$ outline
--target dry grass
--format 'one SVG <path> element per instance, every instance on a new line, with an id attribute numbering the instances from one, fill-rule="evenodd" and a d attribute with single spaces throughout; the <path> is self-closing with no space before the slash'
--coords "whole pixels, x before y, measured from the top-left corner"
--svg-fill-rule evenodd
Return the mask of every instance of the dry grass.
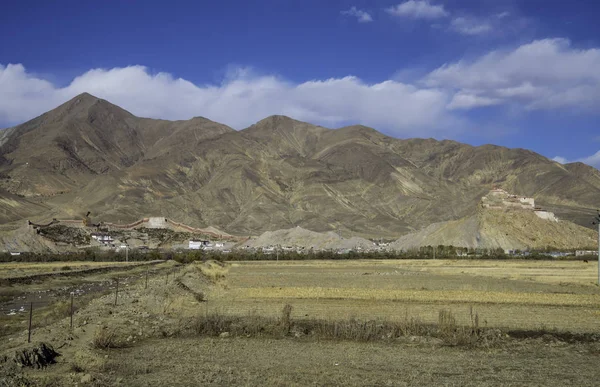
<path id="1" fill-rule="evenodd" d="M 594 294 L 552 294 L 479 291 L 451 290 L 429 290 L 425 289 L 417 290 L 349 288 L 297 287 L 278 288 L 268 287 L 258 287 L 254 288 L 236 289 L 231 293 L 232 297 L 239 297 L 269 299 L 337 299 L 370 300 L 378 301 L 383 300 L 417 302 L 474 303 L 514 304 L 525 305 L 571 306 L 600 307 L 600 297 Z"/>
<path id="2" fill-rule="evenodd" d="M 596 266 L 581 262 L 513 260 L 507 261 L 443 260 L 385 260 L 373 261 L 233 262 L 226 277 L 228 288 L 211 294 L 207 303 L 209 307 L 233 315 L 255 310 L 258 315 L 276 317 L 283 304 L 290 303 L 300 318 L 345 320 L 354 316 L 363 319 L 377 318 L 401 321 L 406 314 L 430 324 L 437 322 L 439 309 L 447 309 L 452 312 L 459 324 L 469 326 L 471 320 L 468 311 L 472 304 L 486 317 L 477 322 L 486 327 L 528 329 L 552 328 L 582 332 L 598 332 L 597 320 L 600 315 L 600 289 L 593 284 L 585 285 L 585 279 L 597 275 Z"/>
<path id="3" fill-rule="evenodd" d="M 0 278 L 6 278 L 18 276 L 48 273 L 60 271 L 82 270 L 84 269 L 108 267 L 125 267 L 139 264 L 139 262 L 102 262 L 80 261 L 74 261 L 72 262 L 58 262 L 36 263 L 15 262 L 5 263 L 0 263 Z"/>
<path id="4" fill-rule="evenodd" d="M 254 271 L 260 268 L 264 270 L 294 270 L 298 272 L 316 270 L 336 270 L 342 268 L 348 271 L 366 269 L 376 271 L 380 269 L 387 270 L 391 268 L 400 271 L 407 271 L 440 275 L 463 275 L 482 276 L 491 278 L 520 280 L 525 279 L 543 283 L 560 283 L 594 285 L 597 279 L 597 266 L 593 263 L 585 263 L 581 261 L 549 260 L 545 261 L 523 260 L 514 259 L 506 260 L 430 260 L 382 260 L 316 261 L 283 261 L 276 263 L 270 261 L 236 262 L 231 264 L 232 268 L 242 268 Z"/>
<path id="5" fill-rule="evenodd" d="M 197 317 L 192 328 L 196 334 L 207 336 L 220 336 L 267 337 L 281 338 L 287 336 L 292 336 L 297 338 L 306 337 L 323 340 L 344 340 L 365 342 L 393 340 L 403 337 L 419 336 L 439 339 L 444 344 L 452 346 L 465 346 L 472 347 L 480 345 L 489 346 L 500 341 L 503 336 L 497 330 L 483 329 L 478 326 L 478 315 L 471 314 L 472 326 L 459 326 L 451 311 L 439 310 L 439 324 L 426 324 L 414 318 L 407 318 L 403 321 L 391 321 L 383 319 L 369 320 L 362 320 L 353 318 L 348 320 L 292 319 L 291 314 L 293 307 L 287 303 L 282 309 L 280 318 L 268 317 L 252 314 L 244 316 L 225 315 L 218 312 L 206 313 Z"/>
<path id="6" fill-rule="evenodd" d="M 120 379 L 122 385 L 133 386 L 165 385 L 290 386 L 322 385 L 327 386 L 523 386 L 567 385 L 582 386 L 591 385 L 597 378 L 597 356 L 590 356 L 582 346 L 549 346 L 543 342 L 530 342 L 525 346 L 518 345 L 502 350 L 479 348 L 466 350 L 457 347 L 422 345 L 391 345 L 387 342 L 364 342 L 329 340 L 276 340 L 257 338 L 231 339 L 187 337 L 143 342 L 140 346 L 111 353 L 111 362 L 131 365 L 111 377 Z M 152 371 L 147 374 L 142 373 L 146 365 Z"/>
<path id="7" fill-rule="evenodd" d="M 224 279 L 229 270 L 229 265 L 227 264 L 215 261 L 208 261 L 201 263 L 196 263 L 196 268 L 208 279 L 214 283 L 221 281 Z"/>
<path id="8" fill-rule="evenodd" d="M 93 339 L 91 343 L 92 348 L 97 349 L 104 350 L 114 348 L 124 348 L 130 345 L 122 336 L 122 333 L 117 328 L 113 327 L 103 326 L 99 326 L 95 331 Z"/>

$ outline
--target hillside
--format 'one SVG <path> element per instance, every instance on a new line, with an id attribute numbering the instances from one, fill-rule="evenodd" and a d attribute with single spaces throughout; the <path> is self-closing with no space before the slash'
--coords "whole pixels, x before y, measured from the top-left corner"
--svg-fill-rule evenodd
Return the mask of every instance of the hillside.
<path id="1" fill-rule="evenodd" d="M 359 237 L 344 238 L 333 232 L 319 233 L 301 228 L 296 226 L 296 228 L 266 232 L 255 239 L 248 240 L 242 244 L 243 247 L 258 248 L 275 248 L 279 249 L 294 248 L 299 248 L 307 250 L 335 250 L 354 249 L 367 250 L 375 248 L 373 242 Z"/>
<path id="2" fill-rule="evenodd" d="M 598 234 L 592 230 L 567 221 L 561 221 L 557 222 L 541 219 L 532 212 L 514 209 L 498 210 L 479 209 L 476 214 L 454 221 L 435 223 L 417 232 L 404 235 L 389 246 L 397 250 L 408 250 L 424 246 L 436 246 L 440 245 L 473 248 L 501 248 L 505 250 L 543 249 L 549 247 L 559 249 L 578 249 L 596 246 Z"/>
<path id="3" fill-rule="evenodd" d="M 530 151 L 487 145 L 476 147 L 447 140 L 391 138 L 365 126 L 351 126 L 333 130 L 280 116 L 268 117 L 240 132 L 198 116 L 182 122 L 140 118 L 104 100 L 83 94 L 22 125 L 0 131 L 0 223 L 16 229 L 27 219 L 42 221 L 54 218 L 81 218 L 90 210 L 94 220 L 125 223 L 149 216 L 165 216 L 198 227 L 214 226 L 235 235 L 257 235 L 266 231 L 299 226 L 320 232 L 335 231 L 350 235 L 395 237 L 420 229 L 432 223 L 453 220 L 475 215 L 476 202 L 495 184 L 517 194 L 531 196 L 562 219 L 588 225 L 595 208 L 600 208 L 600 172 L 584 164 L 562 165 Z"/>

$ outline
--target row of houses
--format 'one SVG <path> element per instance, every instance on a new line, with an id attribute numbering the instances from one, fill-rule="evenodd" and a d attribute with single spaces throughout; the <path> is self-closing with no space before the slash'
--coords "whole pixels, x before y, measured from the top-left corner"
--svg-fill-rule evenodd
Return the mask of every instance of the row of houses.
<path id="1" fill-rule="evenodd" d="M 219 241 L 215 242 L 214 243 L 208 240 L 190 240 L 188 245 L 188 249 L 193 250 L 206 250 L 221 249 L 224 247 L 224 243 Z"/>

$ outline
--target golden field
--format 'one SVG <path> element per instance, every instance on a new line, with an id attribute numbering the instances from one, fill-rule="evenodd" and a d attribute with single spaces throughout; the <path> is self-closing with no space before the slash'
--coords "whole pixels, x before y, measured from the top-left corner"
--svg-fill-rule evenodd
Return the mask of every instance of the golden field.
<path id="1" fill-rule="evenodd" d="M 285 303 L 293 305 L 295 317 L 336 319 L 349 318 L 396 320 L 415 317 L 425 322 L 435 322 L 441 309 L 451 310 L 461 322 L 467 323 L 471 306 L 487 326 L 514 329 L 551 329 L 592 332 L 600 331 L 597 321 L 600 316 L 600 292 L 596 284 L 597 268 L 596 264 L 577 261 L 534 261 L 518 260 L 496 261 L 472 260 L 399 260 L 369 261 L 346 261 L 243 262 L 231 264 L 222 284 L 210 290 L 205 308 L 229 314 L 248 313 L 273 316 L 277 315 Z"/>

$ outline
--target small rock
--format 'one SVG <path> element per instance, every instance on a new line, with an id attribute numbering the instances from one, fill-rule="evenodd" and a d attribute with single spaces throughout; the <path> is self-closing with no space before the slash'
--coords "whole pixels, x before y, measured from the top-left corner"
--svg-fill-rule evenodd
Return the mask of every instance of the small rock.
<path id="1" fill-rule="evenodd" d="M 223 338 L 227 338 L 231 335 L 230 334 L 229 332 L 222 332 L 219 336 L 219 337 Z"/>
<path id="2" fill-rule="evenodd" d="M 81 377 L 81 383 L 90 383 L 92 380 L 92 376 L 90 374 L 86 374 Z"/>
<path id="3" fill-rule="evenodd" d="M 134 339 L 133 338 L 130 334 L 130 337 L 129 335 L 127 339 L 126 339 L 128 342 Z"/>

